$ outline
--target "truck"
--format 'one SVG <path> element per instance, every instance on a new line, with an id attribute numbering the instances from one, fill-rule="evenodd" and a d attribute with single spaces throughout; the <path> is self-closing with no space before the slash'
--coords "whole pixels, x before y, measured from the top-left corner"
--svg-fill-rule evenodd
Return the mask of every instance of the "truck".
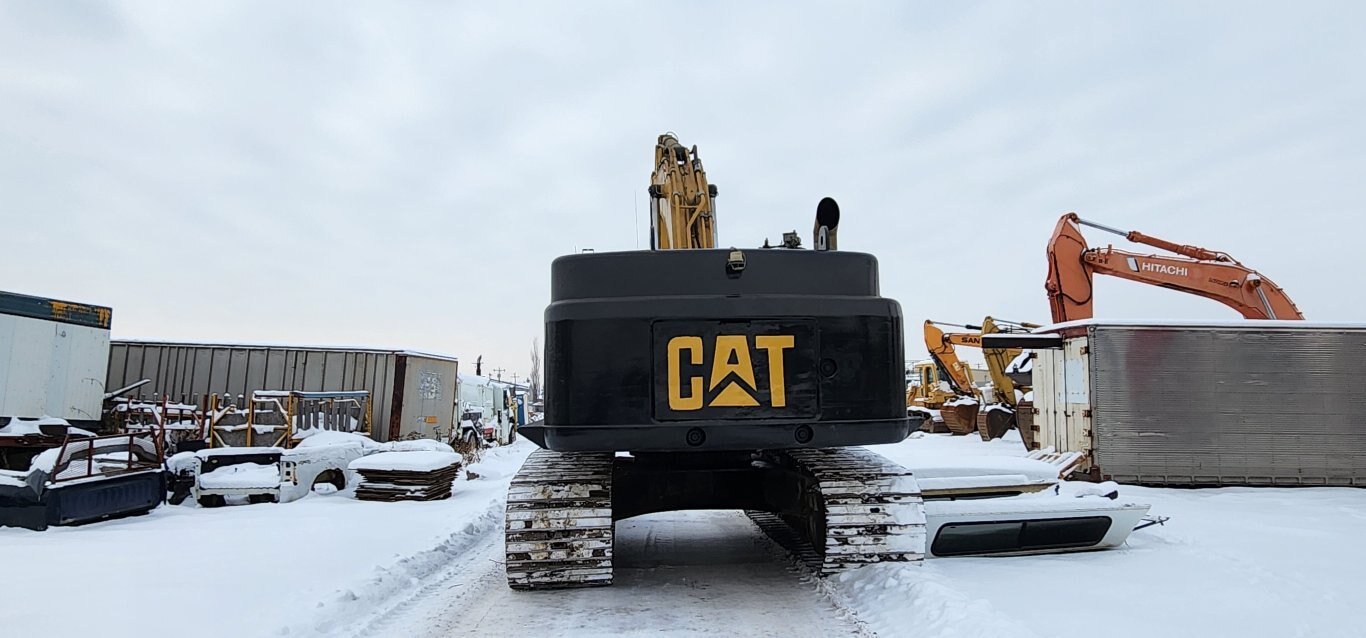
<path id="1" fill-rule="evenodd" d="M 456 405 L 458 429 L 452 441 L 460 442 L 467 447 L 488 444 L 506 445 L 516 440 L 518 423 L 515 399 L 509 386 L 481 375 L 459 373 L 457 391 L 458 401 Z"/>

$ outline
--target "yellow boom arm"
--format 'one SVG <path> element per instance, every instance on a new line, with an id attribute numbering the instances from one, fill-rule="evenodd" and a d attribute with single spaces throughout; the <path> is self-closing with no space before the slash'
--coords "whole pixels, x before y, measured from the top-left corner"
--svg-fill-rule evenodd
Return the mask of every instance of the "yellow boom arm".
<path id="1" fill-rule="evenodd" d="M 652 218 L 652 249 L 703 249 L 715 247 L 716 233 L 714 199 L 717 195 L 717 188 L 708 182 L 695 146 L 690 149 L 682 145 L 672 133 L 659 136 L 655 152 L 655 168 L 649 189 Z"/>

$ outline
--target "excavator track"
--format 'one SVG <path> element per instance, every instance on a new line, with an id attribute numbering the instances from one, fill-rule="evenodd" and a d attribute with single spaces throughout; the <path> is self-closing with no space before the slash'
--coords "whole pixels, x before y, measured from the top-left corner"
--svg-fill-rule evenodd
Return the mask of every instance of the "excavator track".
<path id="1" fill-rule="evenodd" d="M 758 468 L 766 467 L 782 480 L 782 492 L 798 492 L 796 499 L 784 499 L 782 505 L 767 504 L 786 513 L 781 515 L 758 510 L 746 510 L 759 527 L 820 575 L 834 574 L 868 564 L 884 562 L 918 562 L 924 558 L 926 537 L 923 502 L 912 472 L 862 448 L 784 450 L 760 453 Z M 505 528 L 508 584 L 514 589 L 559 589 L 610 585 L 612 581 L 614 453 L 562 453 L 540 450 L 531 454 L 510 485 Z"/>
<path id="2" fill-rule="evenodd" d="M 506 512 L 505 531 L 506 570 L 510 587 L 519 590 L 568 588 L 611 585 L 612 580 L 613 519 L 612 514 L 612 478 L 614 453 L 561 453 L 540 449 L 530 455 L 511 483 Z"/>
<path id="3" fill-rule="evenodd" d="M 804 511 L 811 512 L 805 519 L 789 516 L 781 517 L 802 535 L 810 548 L 787 548 L 805 562 L 814 567 L 813 553 L 820 557 L 819 574 L 830 575 L 868 564 L 884 562 L 918 562 L 923 560 L 926 547 L 925 515 L 920 491 L 910 470 L 895 464 L 881 456 L 861 448 L 838 448 L 834 449 L 798 449 L 767 453 L 769 460 L 795 469 L 811 479 L 804 495 Z M 772 517 L 750 512 L 752 519 L 768 533 L 773 529 Z M 784 538 L 774 538 L 782 545 Z"/>

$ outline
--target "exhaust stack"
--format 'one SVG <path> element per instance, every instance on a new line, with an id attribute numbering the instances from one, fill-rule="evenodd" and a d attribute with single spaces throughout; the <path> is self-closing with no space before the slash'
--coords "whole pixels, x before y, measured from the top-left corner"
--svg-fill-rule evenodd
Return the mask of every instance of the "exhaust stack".
<path id="1" fill-rule="evenodd" d="M 837 244 L 836 234 L 840 216 L 839 206 L 833 198 L 825 197 L 818 204 L 814 229 L 814 247 L 816 251 L 837 250 Z"/>

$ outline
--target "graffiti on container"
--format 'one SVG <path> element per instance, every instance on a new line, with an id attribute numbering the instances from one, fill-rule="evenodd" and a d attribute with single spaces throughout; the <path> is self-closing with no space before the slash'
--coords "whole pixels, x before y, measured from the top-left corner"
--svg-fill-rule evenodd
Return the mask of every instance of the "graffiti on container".
<path id="1" fill-rule="evenodd" d="M 441 398 L 441 376 L 433 372 L 423 371 L 419 383 L 419 389 L 420 395 L 423 400 L 437 400 Z"/>

